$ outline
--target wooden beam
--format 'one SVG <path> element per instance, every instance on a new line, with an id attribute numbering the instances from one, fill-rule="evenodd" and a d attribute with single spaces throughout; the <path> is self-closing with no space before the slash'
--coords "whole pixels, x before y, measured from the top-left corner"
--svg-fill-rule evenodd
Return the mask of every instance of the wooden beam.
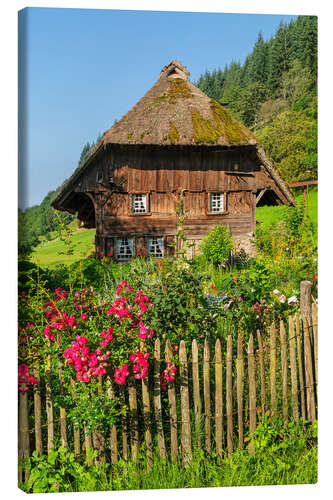
<path id="1" fill-rule="evenodd" d="M 267 190 L 267 188 L 265 188 L 261 190 L 259 194 L 256 198 L 256 206 L 264 194 Z"/>

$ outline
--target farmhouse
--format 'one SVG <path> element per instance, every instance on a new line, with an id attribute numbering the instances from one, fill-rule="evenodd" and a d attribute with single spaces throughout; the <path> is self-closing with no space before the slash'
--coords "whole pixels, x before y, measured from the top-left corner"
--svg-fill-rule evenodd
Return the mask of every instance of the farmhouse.
<path id="1" fill-rule="evenodd" d="M 182 64 L 175 60 L 163 68 L 156 83 L 133 108 L 108 130 L 90 152 L 83 166 L 78 167 L 53 202 L 53 207 L 73 214 L 77 212 L 80 226 L 89 228 L 96 227 L 96 257 L 100 259 L 112 252 L 120 261 L 129 259 L 140 251 L 158 257 L 172 254 L 177 222 L 176 209 L 181 190 L 183 191 L 186 220 L 186 235 L 192 244 L 192 252 L 196 252 L 198 245 L 209 230 L 221 223 L 230 227 L 233 237 L 242 243 L 254 233 L 256 222 L 256 206 L 262 204 L 278 204 L 295 203 L 293 196 L 255 136 L 241 124 L 236 121 L 218 102 L 211 99 L 188 80 L 189 72 Z"/>

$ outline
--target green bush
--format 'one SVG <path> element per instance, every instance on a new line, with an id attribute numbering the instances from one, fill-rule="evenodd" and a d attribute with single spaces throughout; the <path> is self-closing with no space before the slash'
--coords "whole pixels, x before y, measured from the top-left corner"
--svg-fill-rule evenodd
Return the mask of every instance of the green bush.
<path id="1" fill-rule="evenodd" d="M 202 251 L 207 260 L 215 264 L 221 264 L 224 260 L 228 258 L 233 247 L 233 240 L 231 234 L 230 228 L 221 224 L 215 226 L 208 234 L 206 238 L 203 240 L 202 247 Z"/>

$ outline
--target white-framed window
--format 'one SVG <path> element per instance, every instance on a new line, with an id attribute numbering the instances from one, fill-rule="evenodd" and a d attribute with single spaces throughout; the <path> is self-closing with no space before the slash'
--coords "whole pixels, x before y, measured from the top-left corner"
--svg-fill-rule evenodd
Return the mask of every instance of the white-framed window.
<path id="1" fill-rule="evenodd" d="M 148 237 L 147 240 L 147 254 L 153 257 L 163 257 L 164 251 L 164 242 L 163 238 L 154 236 L 152 237 Z"/>
<path id="2" fill-rule="evenodd" d="M 147 195 L 145 194 L 133 194 L 132 197 L 132 213 L 146 213 L 147 211 Z"/>
<path id="3" fill-rule="evenodd" d="M 225 212 L 225 197 L 224 193 L 218 192 L 214 193 L 210 193 L 209 196 L 209 211 L 215 213 L 221 213 Z"/>
<path id="4" fill-rule="evenodd" d="M 120 261 L 126 261 L 133 257 L 134 253 L 134 243 L 133 238 L 117 238 L 116 241 L 116 259 Z"/>

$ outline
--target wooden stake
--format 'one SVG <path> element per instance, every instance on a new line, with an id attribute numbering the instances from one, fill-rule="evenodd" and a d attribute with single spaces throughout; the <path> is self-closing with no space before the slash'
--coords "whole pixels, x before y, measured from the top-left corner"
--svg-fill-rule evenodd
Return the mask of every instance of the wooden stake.
<path id="1" fill-rule="evenodd" d="M 66 413 L 65 408 L 61 407 L 60 408 L 60 432 L 61 446 L 66 447 L 68 446 L 67 440 L 66 419 Z M 60 357 L 58 361 L 58 371 L 60 390 L 60 396 L 64 396 L 64 387 L 63 372 L 63 368 L 64 364 L 61 357 Z M 57 344 L 60 349 L 61 346 L 61 334 L 58 330 L 57 339 Z"/>
<path id="2" fill-rule="evenodd" d="M 47 423 L 47 427 L 48 431 L 47 433 L 48 437 L 47 444 L 48 454 L 54 446 L 54 431 L 53 410 L 53 406 L 51 386 L 51 359 L 50 355 L 47 355 L 46 360 L 45 372 L 45 376 L 46 382 L 45 381 L 46 391 L 46 403 Z"/>
<path id="3" fill-rule="evenodd" d="M 85 445 L 86 457 L 88 457 L 88 450 L 93 448 L 92 441 L 92 437 L 91 433 L 88 433 L 88 431 L 86 427 L 86 425 L 84 425 L 84 431 Z M 91 459 L 90 458 L 87 462 L 90 467 L 93 463 Z"/>
<path id="4" fill-rule="evenodd" d="M 215 417 L 216 439 L 216 452 L 219 457 L 222 458 L 222 447 L 223 425 L 223 403 L 222 384 L 223 386 L 222 377 L 222 362 L 221 343 L 220 339 L 217 339 L 215 345 Z"/>
<path id="5" fill-rule="evenodd" d="M 271 409 L 275 414 L 276 408 L 276 333 L 274 321 L 270 328 L 270 382 L 271 404 Z"/>
<path id="6" fill-rule="evenodd" d="M 174 382 L 168 382 L 168 396 L 170 415 L 170 426 L 171 448 L 171 460 L 174 461 L 177 459 L 178 450 L 177 427 L 176 397 L 175 386 Z M 169 338 L 166 343 L 166 354 L 165 358 L 166 362 L 171 362 L 172 358 L 172 347 Z"/>
<path id="7" fill-rule="evenodd" d="M 19 432 L 20 436 L 19 443 L 19 450 L 20 448 L 19 458 L 24 459 L 28 459 L 30 456 L 29 430 L 29 426 L 28 403 L 28 392 L 23 394 L 19 392 Z M 24 480 L 26 483 L 29 478 L 29 472 L 27 468 L 25 468 Z M 22 388 L 26 388 L 26 384 L 22 384 Z M 18 471 L 22 471 L 21 465 Z M 22 482 L 22 475 L 21 480 Z"/>
<path id="8" fill-rule="evenodd" d="M 138 434 L 138 425 L 137 402 L 137 394 L 134 377 L 131 375 L 129 378 L 129 399 L 130 421 L 130 429 L 132 461 L 137 462 L 138 458 L 139 435 Z"/>
<path id="9" fill-rule="evenodd" d="M 226 372 L 226 399 L 227 421 L 227 447 L 229 457 L 233 452 L 233 420 L 232 413 L 233 409 L 232 404 L 232 336 L 229 334 L 227 338 L 227 349 Z"/>
<path id="10" fill-rule="evenodd" d="M 203 372 L 204 394 L 205 418 L 205 446 L 207 453 L 211 453 L 211 439 L 210 416 L 211 411 L 210 404 L 210 360 L 209 345 L 206 337 L 204 344 L 204 355 Z"/>
<path id="11" fill-rule="evenodd" d="M 289 344 L 290 360 L 291 382 L 292 402 L 292 406 L 293 418 L 296 423 L 299 417 L 298 406 L 298 393 L 297 374 L 296 353 L 296 349 L 295 328 L 293 316 L 289 316 Z"/>
<path id="12" fill-rule="evenodd" d="M 166 456 L 164 436 L 162 418 L 161 394 L 160 385 L 160 340 L 158 337 L 155 342 L 154 351 L 154 405 L 155 417 L 158 439 L 158 447 L 161 458 L 165 460 Z"/>
<path id="13" fill-rule="evenodd" d="M 152 439 L 151 429 L 150 414 L 150 403 L 148 383 L 148 376 L 142 379 L 142 393 L 143 413 L 145 433 L 146 451 L 147 461 L 147 465 L 148 469 L 151 469 L 153 464 Z M 143 352 L 145 346 L 141 340 L 140 347 L 141 352 Z"/>
<path id="14" fill-rule="evenodd" d="M 127 428 L 127 416 L 126 414 L 122 414 L 121 418 L 122 428 L 122 452 L 123 458 L 126 462 L 128 459 L 128 449 Z M 120 392 L 119 394 L 121 406 L 124 407 L 126 406 L 125 385 L 121 385 L 120 388 Z"/>
<path id="15" fill-rule="evenodd" d="M 112 424 L 110 428 L 110 441 L 111 459 L 111 463 L 114 464 L 118 461 L 118 453 L 117 432 L 116 425 Z M 114 389 L 111 377 L 108 374 L 106 381 L 107 389 L 107 393 L 110 400 L 113 400 L 115 397 Z"/>
<path id="16" fill-rule="evenodd" d="M 303 317 L 304 339 L 304 349 L 305 371 L 307 403 L 307 416 L 310 421 L 314 424 L 316 419 L 316 414 L 314 392 L 313 362 L 309 331 L 309 327 L 308 322 L 306 317 Z"/>
<path id="17" fill-rule="evenodd" d="M 184 465 L 188 465 L 192 461 L 191 444 L 191 432 L 190 421 L 189 400 L 188 377 L 188 368 L 186 351 L 185 344 L 183 340 L 181 340 L 179 350 L 180 374 L 180 380 L 181 384 L 180 391 L 181 406 L 182 424 L 181 440 L 182 446 L 182 453 L 183 461 Z"/>
<path id="18" fill-rule="evenodd" d="M 265 376 L 265 365 L 264 354 L 263 343 L 261 334 L 259 330 L 257 330 L 257 337 L 259 349 L 258 348 L 259 360 L 260 377 L 261 399 L 261 406 L 262 414 L 263 416 L 265 412 L 266 402 L 266 397 Z"/>
<path id="19" fill-rule="evenodd" d="M 74 441 L 74 453 L 77 460 L 80 456 L 81 452 L 80 437 L 80 430 L 78 425 L 74 423 L 73 427 Z M 74 400 L 75 398 L 76 400 L 75 390 L 76 392 L 76 383 L 74 379 L 71 379 L 71 386 Z"/>
<path id="20" fill-rule="evenodd" d="M 303 370 L 303 364 L 302 345 L 300 327 L 300 320 L 297 314 L 295 318 L 296 330 L 297 355 L 298 361 L 298 366 L 300 386 L 301 400 L 301 415 L 303 420 L 306 420 L 305 396 L 305 388 Z"/>
<path id="21" fill-rule="evenodd" d="M 317 393 L 318 375 L 318 308 L 316 303 L 312 303 L 312 328 L 313 332 L 314 350 L 315 373 L 315 389 Z"/>
<path id="22" fill-rule="evenodd" d="M 249 338 L 248 351 L 248 367 L 249 389 L 249 415 L 250 419 L 249 426 L 250 434 L 256 431 L 256 396 L 255 373 L 255 362 L 254 355 L 253 338 L 253 334 L 251 333 Z M 254 448 L 251 442 L 249 445 L 249 453 L 252 454 L 254 453 Z"/>
<path id="23" fill-rule="evenodd" d="M 36 361 L 34 369 L 34 376 L 39 382 L 33 386 L 34 398 L 34 405 L 35 427 L 35 449 L 41 456 L 43 452 L 42 445 L 42 406 L 41 402 L 40 379 L 40 368 L 39 361 Z"/>
<path id="24" fill-rule="evenodd" d="M 288 375 L 287 354 L 287 350 L 286 333 L 284 323 L 281 319 L 280 322 L 280 335 L 281 357 L 282 381 L 282 390 L 283 412 L 283 421 L 286 426 L 288 422 L 288 388 L 287 390 L 288 382 Z"/>
<path id="25" fill-rule="evenodd" d="M 243 403 L 244 381 L 244 371 L 243 348 L 243 332 L 239 330 L 238 334 L 237 345 L 237 361 L 236 365 L 237 373 L 237 398 L 238 420 L 238 448 L 243 450 L 244 444 L 244 438 L 243 421 L 244 417 L 243 412 Z"/>
<path id="26" fill-rule="evenodd" d="M 193 339 L 192 344 L 192 369 L 193 389 L 194 411 L 195 420 L 196 440 L 197 449 L 200 449 L 200 431 L 201 409 L 200 390 L 198 356 L 198 347 L 196 339 Z"/>

